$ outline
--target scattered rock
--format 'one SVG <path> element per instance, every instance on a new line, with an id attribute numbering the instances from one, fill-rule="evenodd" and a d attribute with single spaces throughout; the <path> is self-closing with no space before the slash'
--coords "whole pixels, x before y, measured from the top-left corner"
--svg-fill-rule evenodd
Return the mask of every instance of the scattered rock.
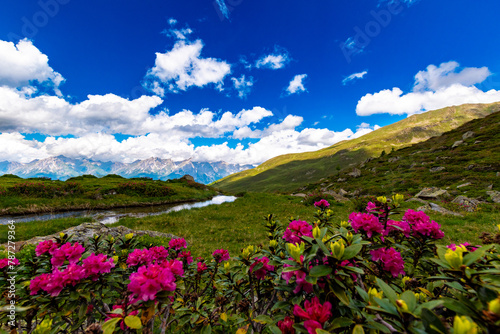
<path id="1" fill-rule="evenodd" d="M 340 178 L 336 181 L 339 182 L 344 182 L 347 180 L 344 178 Z"/>
<path id="2" fill-rule="evenodd" d="M 471 170 L 476 166 L 473 164 L 469 165 L 465 168 L 468 170 Z"/>
<path id="3" fill-rule="evenodd" d="M 500 203 L 500 192 L 498 191 L 487 191 L 486 193 L 490 196 L 491 200 L 496 203 Z"/>
<path id="4" fill-rule="evenodd" d="M 429 169 L 430 172 L 437 172 L 441 171 L 445 169 L 445 167 L 440 166 L 438 167 L 434 167 Z"/>
<path id="5" fill-rule="evenodd" d="M 463 144 L 465 142 L 462 140 L 458 140 L 460 141 L 456 141 L 452 146 L 452 148 L 455 148 Z"/>
<path id="6" fill-rule="evenodd" d="M 95 235 L 111 236 L 115 238 L 121 237 L 132 232 L 136 236 L 147 235 L 154 237 L 177 238 L 177 236 L 167 233 L 152 231 L 133 230 L 123 226 L 109 227 L 104 224 L 95 222 L 93 223 L 86 223 L 73 227 L 67 229 L 61 232 L 69 235 L 73 235 L 72 242 L 76 242 L 83 244 L 87 242 L 90 237 L 91 239 Z M 29 240 L 16 243 L 16 251 L 20 250 L 24 245 L 31 244 L 36 244 L 42 241 L 52 239 L 59 236 L 59 232 L 52 235 L 41 237 L 36 237 Z"/>
<path id="7" fill-rule="evenodd" d="M 487 188 L 490 190 L 494 189 L 493 188 L 493 184 L 490 184 Z"/>
<path id="8" fill-rule="evenodd" d="M 356 178 L 361 176 L 361 171 L 359 169 L 355 168 L 354 168 L 352 172 L 348 173 L 348 175 Z"/>
<path id="9" fill-rule="evenodd" d="M 407 200 L 406 201 L 406 202 L 410 202 L 414 201 L 419 202 L 425 204 L 429 203 L 428 202 L 424 200 L 419 198 L 414 197 L 412 198 L 411 198 Z"/>
<path id="10" fill-rule="evenodd" d="M 436 187 L 428 187 L 430 188 L 425 188 L 421 190 L 418 194 L 415 195 L 415 197 L 423 199 L 432 200 L 441 199 L 445 198 L 450 197 L 450 195 L 446 190 L 440 189 Z"/>
<path id="11" fill-rule="evenodd" d="M 451 215 L 456 216 L 463 217 L 463 215 L 446 209 L 434 203 L 430 202 L 431 203 L 428 203 L 424 206 L 418 208 L 417 211 L 425 211 L 423 212 L 429 211 L 429 210 L 438 212 L 444 215 Z"/>
<path id="12" fill-rule="evenodd" d="M 480 143 L 483 141 L 477 140 L 473 143 L 476 144 Z"/>
<path id="13" fill-rule="evenodd" d="M 376 171 L 376 167 L 373 167 L 371 170 L 371 172 L 375 173 Z M 498 174 L 500 173 L 496 173 Z M 499 175 L 497 175 L 497 176 L 498 176 Z"/>
<path id="14" fill-rule="evenodd" d="M 476 211 L 478 204 L 480 204 L 479 200 L 469 198 L 464 196 L 457 196 L 452 202 L 460 205 L 463 206 L 464 210 L 468 212 L 472 212 Z"/>
<path id="15" fill-rule="evenodd" d="M 348 192 L 341 188 L 338 193 L 340 196 L 345 196 L 349 193 Z"/>
<path id="16" fill-rule="evenodd" d="M 467 132 L 462 135 L 462 139 L 465 140 L 469 138 L 471 138 L 475 136 L 475 133 L 473 131 L 469 131 Z"/>
<path id="17" fill-rule="evenodd" d="M 302 193 L 298 193 L 294 194 L 291 194 L 291 196 L 299 197 L 304 198 L 307 196 L 306 194 Z"/>
<path id="18" fill-rule="evenodd" d="M 195 181 L 194 177 L 188 174 L 184 175 L 181 179 L 181 180 L 194 181 Z"/>
<path id="19" fill-rule="evenodd" d="M 328 195 L 334 198 L 336 201 L 341 202 L 346 202 L 350 200 L 343 196 L 335 192 L 330 190 L 330 191 L 323 192 L 323 194 Z"/>
<path id="20" fill-rule="evenodd" d="M 496 177 L 500 177 L 500 172 L 497 172 L 496 175 Z"/>
<path id="21" fill-rule="evenodd" d="M 387 160 L 389 161 L 387 162 L 391 163 L 395 162 L 401 159 L 399 158 L 401 157 L 393 157 Z"/>
<path id="22" fill-rule="evenodd" d="M 456 189 L 468 186 L 472 185 L 471 184 L 469 181 L 468 183 L 466 183 L 459 185 L 455 188 L 458 188 Z"/>

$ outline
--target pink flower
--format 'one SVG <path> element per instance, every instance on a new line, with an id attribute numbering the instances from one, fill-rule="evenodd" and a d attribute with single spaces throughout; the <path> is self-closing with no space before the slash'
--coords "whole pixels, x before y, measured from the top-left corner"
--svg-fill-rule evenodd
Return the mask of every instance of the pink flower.
<path id="1" fill-rule="evenodd" d="M 174 291 L 176 287 L 174 275 L 170 269 L 156 264 L 140 267 L 137 273 L 132 273 L 130 276 L 130 282 L 128 285 L 128 289 L 140 300 L 146 301 L 155 299 L 158 292 L 163 291 Z"/>
<path id="2" fill-rule="evenodd" d="M 52 273 L 44 283 L 44 286 L 41 288 L 53 297 L 58 296 L 64 287 L 67 280 L 66 275 L 62 272 L 56 269 L 52 272 Z"/>
<path id="3" fill-rule="evenodd" d="M 315 208 L 316 207 L 320 207 L 318 208 L 324 209 L 330 206 L 329 202 L 327 200 L 323 199 L 322 199 L 319 201 L 314 203 Z"/>
<path id="4" fill-rule="evenodd" d="M 401 256 L 401 254 L 391 247 L 386 249 L 384 248 L 380 248 L 376 250 L 372 250 L 370 253 L 372 257 L 372 260 L 376 262 L 381 261 L 383 265 L 384 270 L 390 271 L 394 278 L 400 274 L 405 275 L 404 268 L 404 262 Z"/>
<path id="5" fill-rule="evenodd" d="M 286 272 L 281 273 L 282 278 L 289 284 L 289 282 L 294 276 L 296 285 L 295 290 L 294 288 L 293 293 L 297 294 L 298 293 L 302 290 L 310 294 L 313 290 L 313 285 L 305 280 L 306 276 L 306 275 L 303 271 L 299 270 L 296 271 Z M 284 264 L 283 268 L 290 267 L 292 265 Z M 301 256 L 301 260 L 302 262 L 304 258 L 302 254 Z M 293 258 L 289 257 L 291 258 L 287 259 L 293 261 Z"/>
<path id="6" fill-rule="evenodd" d="M 206 264 L 202 262 L 198 262 L 197 265 L 197 272 L 199 273 L 203 273 L 206 269 L 207 271 L 207 267 Z"/>
<path id="7" fill-rule="evenodd" d="M 415 211 L 411 209 L 408 209 L 403 216 L 402 220 L 407 222 L 410 224 L 425 223 L 430 222 L 430 220 L 428 216 L 422 211 Z"/>
<path id="8" fill-rule="evenodd" d="M 85 252 L 85 248 L 77 242 L 73 245 L 69 242 L 56 249 L 51 251 L 52 256 L 51 262 L 54 268 L 57 268 L 64 264 L 66 258 L 69 262 L 69 264 L 74 264 L 78 262 L 81 256 Z"/>
<path id="9" fill-rule="evenodd" d="M 220 250 L 215 250 L 212 255 L 212 256 L 216 261 L 216 262 L 220 263 L 224 261 L 228 261 L 230 258 L 229 252 L 228 251 L 223 249 L 218 249 Z"/>
<path id="10" fill-rule="evenodd" d="M 81 266 L 74 264 L 70 264 L 62 273 L 64 280 L 63 287 L 71 284 L 71 285 L 75 286 L 79 281 L 87 277 L 88 276 L 85 271 L 85 269 Z"/>
<path id="11" fill-rule="evenodd" d="M 457 245 L 459 246 L 462 246 L 466 248 L 468 251 L 472 252 L 476 250 L 476 249 L 480 247 L 480 246 L 473 247 L 475 246 L 473 246 L 467 242 Z M 457 246 L 456 244 L 451 244 L 446 247 L 454 251 L 456 250 Z"/>
<path id="12" fill-rule="evenodd" d="M 146 264 L 148 264 L 152 261 L 150 252 L 146 249 L 140 250 L 141 249 L 136 249 L 131 253 L 130 253 L 128 257 L 126 262 L 129 267 L 134 266 Z"/>
<path id="13" fill-rule="evenodd" d="M 388 220 L 387 223 L 387 228 L 384 234 L 384 235 L 388 235 L 391 231 L 395 231 L 397 233 L 403 233 L 406 237 L 410 237 L 411 233 L 411 228 L 408 222 L 404 221 L 398 222 L 400 221 Z"/>
<path id="14" fill-rule="evenodd" d="M 162 266 L 165 268 L 169 269 L 173 274 L 177 276 L 182 277 L 184 273 L 183 267 L 183 263 L 177 260 L 169 260 L 171 261 L 166 261 L 162 263 Z"/>
<path id="15" fill-rule="evenodd" d="M 187 244 L 184 238 L 180 238 L 176 239 L 171 239 L 169 242 L 169 248 L 172 249 L 179 250 L 183 248 L 187 248 Z"/>
<path id="16" fill-rule="evenodd" d="M 278 322 L 277 325 L 280 330 L 281 330 L 282 334 L 295 334 L 295 330 L 293 327 L 294 321 L 288 316 L 286 316 L 284 320 Z"/>
<path id="17" fill-rule="evenodd" d="M 268 271 L 274 271 L 274 266 L 268 265 L 269 260 L 270 259 L 264 256 L 263 257 L 254 259 L 255 261 L 251 264 L 249 270 L 251 274 L 253 272 L 258 279 L 264 279 L 264 278 Z M 253 270 L 257 264 L 262 263 L 263 266 L 261 268 L 254 271 Z"/>
<path id="18" fill-rule="evenodd" d="M 34 277 L 30 282 L 30 287 L 29 285 L 30 291 L 30 295 L 35 295 L 37 294 L 39 290 L 43 290 L 43 289 L 50 278 L 50 274 L 41 274 L 41 275 Z"/>
<path id="19" fill-rule="evenodd" d="M 316 334 L 316 329 L 318 328 L 322 329 L 325 322 L 330 318 L 331 314 L 331 304 L 328 302 L 326 302 L 322 305 L 319 301 L 318 297 L 313 297 L 310 302 L 306 300 L 304 304 L 304 310 L 299 305 L 295 305 L 293 310 L 294 315 L 307 320 L 303 323 L 309 334 Z"/>
<path id="20" fill-rule="evenodd" d="M 300 236 L 314 237 L 312 235 L 312 226 L 307 223 L 308 222 L 297 220 L 293 220 L 289 225 L 285 231 L 283 237 L 287 242 L 296 244 L 301 242 Z"/>
<path id="21" fill-rule="evenodd" d="M 349 219 L 353 228 L 356 233 L 360 230 L 364 231 L 367 234 L 368 238 L 371 238 L 374 232 L 382 234 L 384 231 L 384 226 L 380 222 L 378 218 L 371 214 L 361 213 L 356 213 L 354 212 L 350 214 Z"/>
<path id="22" fill-rule="evenodd" d="M 50 253 L 50 254 L 58 248 L 58 244 L 53 242 L 52 240 L 45 240 L 47 241 L 43 241 L 38 244 L 35 251 L 37 256 L 41 256 L 41 255 L 46 253 Z"/>
<path id="23" fill-rule="evenodd" d="M 184 262 L 185 261 L 188 265 L 192 263 L 193 261 L 193 259 L 191 255 L 191 251 L 182 251 L 178 256 L 179 259 Z"/>
<path id="24" fill-rule="evenodd" d="M 372 202 L 368 202 L 366 208 L 366 210 L 368 213 L 377 212 L 377 208 L 376 204 Z"/>
<path id="25" fill-rule="evenodd" d="M 156 261 L 156 263 L 159 263 L 165 260 L 168 256 L 168 251 L 165 247 L 161 246 L 157 246 L 149 249 L 150 262 L 151 261 Z"/>
<path id="26" fill-rule="evenodd" d="M 18 265 L 20 264 L 18 259 L 16 258 L 12 259 L 14 260 L 10 260 L 7 258 L 3 259 L 0 259 L 0 269 L 2 269 L 10 265 Z"/>
<path id="27" fill-rule="evenodd" d="M 418 233 L 422 235 L 431 237 L 433 239 L 441 239 L 444 237 L 444 233 L 441 229 L 441 225 L 435 222 L 436 221 L 433 221 L 429 222 L 420 222 L 416 223 L 413 227 L 414 233 Z"/>
<path id="28" fill-rule="evenodd" d="M 112 258 L 108 260 L 106 255 L 102 254 L 96 255 L 93 252 L 90 256 L 83 260 L 83 267 L 88 277 L 89 276 L 93 276 L 93 279 L 96 280 L 99 274 L 108 273 L 110 272 L 111 268 L 115 267 L 115 265 Z"/>

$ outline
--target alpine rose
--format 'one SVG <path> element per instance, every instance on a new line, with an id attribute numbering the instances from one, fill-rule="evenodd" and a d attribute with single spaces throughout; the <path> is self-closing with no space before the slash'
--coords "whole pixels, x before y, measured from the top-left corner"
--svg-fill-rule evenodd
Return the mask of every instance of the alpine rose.
<path id="1" fill-rule="evenodd" d="M 312 232 L 312 226 L 307 223 L 306 221 L 294 220 L 288 226 L 284 233 L 283 239 L 290 243 L 296 244 L 301 242 L 300 236 L 313 237 Z"/>

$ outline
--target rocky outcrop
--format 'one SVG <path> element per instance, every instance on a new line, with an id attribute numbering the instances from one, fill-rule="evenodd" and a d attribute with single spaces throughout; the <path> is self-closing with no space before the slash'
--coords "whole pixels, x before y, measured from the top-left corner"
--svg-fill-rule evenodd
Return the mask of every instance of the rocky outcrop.
<path id="1" fill-rule="evenodd" d="M 475 199 L 471 199 L 465 196 L 458 196 L 451 202 L 461 205 L 464 210 L 468 212 L 473 212 L 477 210 L 477 206 L 481 203 L 479 201 Z"/>
<path id="2" fill-rule="evenodd" d="M 500 203 L 500 192 L 498 191 L 487 191 L 486 193 L 490 196 L 491 200 L 496 203 Z"/>
<path id="3" fill-rule="evenodd" d="M 431 211 L 435 211 L 440 213 L 444 215 L 450 215 L 462 217 L 464 216 L 460 214 L 449 210 L 442 207 L 434 203 L 430 202 L 424 206 L 418 208 L 417 211 L 423 211 L 425 212 L 430 210 Z"/>
<path id="4" fill-rule="evenodd" d="M 445 190 L 435 187 L 428 187 L 430 188 L 425 188 L 421 190 L 418 194 L 415 195 L 415 197 L 420 198 L 426 200 L 435 200 L 442 199 L 450 197 L 450 194 Z"/>

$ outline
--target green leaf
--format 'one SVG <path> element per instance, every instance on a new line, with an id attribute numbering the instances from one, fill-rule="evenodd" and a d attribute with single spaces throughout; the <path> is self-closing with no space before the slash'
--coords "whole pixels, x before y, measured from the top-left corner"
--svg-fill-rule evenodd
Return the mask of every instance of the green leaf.
<path id="1" fill-rule="evenodd" d="M 142 328 L 142 326 L 141 321 L 139 317 L 132 315 L 128 315 L 130 316 L 125 317 L 124 321 L 127 326 L 133 329 L 138 329 Z"/>
<path id="2" fill-rule="evenodd" d="M 338 285 L 337 284 L 333 284 L 333 286 L 332 286 L 334 294 L 338 297 L 341 302 L 348 306 L 349 306 L 349 299 L 344 289 Z"/>
<path id="3" fill-rule="evenodd" d="M 448 333 L 447 329 L 446 328 L 438 317 L 431 311 L 427 309 L 423 309 L 421 317 L 425 328 L 427 333 L 432 334 L 443 334 Z"/>
<path id="4" fill-rule="evenodd" d="M 319 328 L 316 329 L 316 334 L 330 334 L 330 332 L 324 330 Z"/>
<path id="5" fill-rule="evenodd" d="M 418 317 L 424 308 L 427 309 L 431 310 L 439 306 L 443 305 L 444 301 L 442 300 L 434 300 L 423 303 L 416 308 L 415 313 Z"/>
<path id="6" fill-rule="evenodd" d="M 211 325 L 209 324 L 205 326 L 203 326 L 203 328 L 201 330 L 201 334 L 211 334 L 212 330 Z"/>
<path id="7" fill-rule="evenodd" d="M 289 303 L 284 301 L 280 301 L 276 303 L 275 303 L 271 309 L 271 311 L 273 311 L 277 309 L 280 309 L 285 310 L 289 309 Z"/>
<path id="8" fill-rule="evenodd" d="M 269 316 L 265 315 L 259 315 L 253 319 L 255 321 L 259 323 L 266 324 L 272 324 L 273 322 L 273 321 Z"/>
<path id="9" fill-rule="evenodd" d="M 346 317 L 340 317 L 333 320 L 328 328 L 330 331 L 338 328 L 347 327 L 354 323 L 353 320 L 350 319 Z"/>
<path id="10" fill-rule="evenodd" d="M 85 317 L 87 311 L 87 307 L 88 307 L 86 303 L 82 303 L 82 305 L 80 307 L 78 314 L 78 318 L 80 318 L 80 319 Z"/>
<path id="11" fill-rule="evenodd" d="M 417 303 L 415 295 L 412 291 L 404 291 L 400 296 L 403 301 L 407 304 L 408 308 L 409 311 L 412 312 L 415 310 Z"/>
<path id="12" fill-rule="evenodd" d="M 252 268 L 252 272 L 258 271 L 259 269 L 263 268 L 263 263 L 260 262 L 258 263 Z"/>
<path id="13" fill-rule="evenodd" d="M 475 313 L 475 311 L 463 303 L 459 302 L 456 300 L 450 298 L 446 298 L 444 301 L 443 306 L 461 315 L 466 315 L 470 316 L 470 315 Z"/>
<path id="14" fill-rule="evenodd" d="M 479 248 L 472 252 L 470 252 L 466 255 L 465 255 L 463 259 L 463 263 L 465 266 L 469 266 L 476 261 L 484 256 L 486 252 L 490 249 L 492 245 L 488 245 L 490 246 L 483 246 Z"/>
<path id="15" fill-rule="evenodd" d="M 392 314 L 393 315 L 399 316 L 399 314 L 395 305 L 390 303 L 389 301 L 385 299 L 381 299 L 377 297 L 374 297 L 374 299 L 380 307 L 388 313 Z"/>
<path id="16" fill-rule="evenodd" d="M 345 260 L 350 259 L 356 256 L 361 250 L 363 246 L 362 244 L 354 244 L 350 246 L 345 248 L 344 253 L 342 257 L 342 260 Z"/>
<path id="17" fill-rule="evenodd" d="M 268 325 L 267 328 L 274 334 L 282 334 L 282 332 L 276 325 L 272 324 L 270 325 Z"/>
<path id="18" fill-rule="evenodd" d="M 309 283 L 314 285 L 317 284 L 318 277 L 317 279 L 317 277 L 307 276 L 306 277 L 306 281 Z"/>
<path id="19" fill-rule="evenodd" d="M 284 273 L 289 272 L 296 271 L 302 269 L 299 267 L 288 267 L 284 268 L 282 272 Z"/>
<path id="20" fill-rule="evenodd" d="M 118 322 L 122 319 L 120 318 L 112 318 L 104 323 L 102 327 L 103 333 L 104 334 L 112 334 L 114 331 Z"/>
<path id="21" fill-rule="evenodd" d="M 386 297 L 394 304 L 396 303 L 397 297 L 396 292 L 386 283 L 382 280 L 378 278 L 376 278 L 377 284 L 379 285 L 383 292 Z"/>
<path id="22" fill-rule="evenodd" d="M 314 267 L 310 270 L 309 275 L 315 277 L 321 277 L 329 275 L 333 270 L 331 267 L 323 265 L 319 265 Z"/>

